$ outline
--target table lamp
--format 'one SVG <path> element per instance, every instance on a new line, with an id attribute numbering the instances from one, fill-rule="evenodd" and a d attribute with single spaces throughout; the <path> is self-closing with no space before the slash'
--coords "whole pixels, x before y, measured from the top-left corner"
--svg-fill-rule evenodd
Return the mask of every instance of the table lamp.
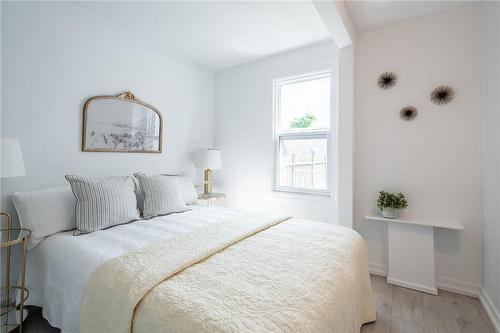
<path id="1" fill-rule="evenodd" d="M 0 178 L 7 178 L 18 177 L 26 175 L 21 150 L 18 139 L 2 138 L 0 141 L 0 157 L 1 161 L 0 168 Z M 6 213 L 0 211 L 0 214 L 8 217 L 8 227 L 11 228 L 11 221 L 10 216 Z"/>
<path id="2" fill-rule="evenodd" d="M 221 153 L 219 150 L 207 149 L 200 149 L 197 153 L 195 164 L 196 168 L 204 169 L 204 194 L 207 195 L 212 193 L 212 170 L 221 168 Z"/>

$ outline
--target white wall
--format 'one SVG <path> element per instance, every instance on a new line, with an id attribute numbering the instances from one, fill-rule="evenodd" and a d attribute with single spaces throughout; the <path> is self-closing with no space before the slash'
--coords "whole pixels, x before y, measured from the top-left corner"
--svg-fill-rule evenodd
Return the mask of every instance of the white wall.
<path id="1" fill-rule="evenodd" d="M 147 173 L 184 172 L 194 175 L 190 156 L 196 148 L 211 146 L 213 134 L 215 146 L 223 151 L 223 169 L 214 172 L 217 185 L 229 195 L 228 204 L 245 209 L 260 209 L 338 224 L 337 200 L 297 197 L 271 192 L 273 160 L 271 91 L 268 84 L 270 75 L 318 62 L 334 60 L 338 55 L 338 49 L 330 42 L 216 72 L 214 101 L 214 74 L 176 56 L 167 50 L 106 21 L 75 4 L 66 2 L 41 3 L 1 2 L 2 51 L 1 123 L 2 137 L 20 138 L 28 175 L 22 178 L 1 180 L 2 208 L 13 211 L 8 196 L 12 192 L 66 184 L 63 174 L 73 173 L 94 176 L 131 173 L 140 170 Z M 355 160 L 355 222 L 367 242 L 372 267 L 385 268 L 385 231 L 381 225 L 366 225 L 361 216 L 374 210 L 378 191 L 382 189 L 405 191 L 411 204 L 405 215 L 461 221 L 465 226 L 464 232 L 437 231 L 436 241 L 439 283 L 471 290 L 482 284 L 481 174 L 479 13 L 476 7 L 466 7 L 358 35 L 356 75 Z M 84 153 L 80 151 L 82 106 L 88 97 L 100 94 L 114 94 L 131 89 L 140 99 L 157 107 L 164 116 L 164 152 L 159 154 Z M 498 92 L 494 91 L 488 108 L 483 114 L 483 144 L 485 167 L 484 195 L 485 229 L 485 286 L 495 304 L 499 304 L 497 244 L 498 216 L 498 132 L 494 125 L 498 124 Z M 442 83 L 453 85 L 457 94 L 455 100 L 447 106 L 435 106 L 428 100 L 430 89 Z M 375 84 L 377 76 L 386 69 L 398 73 L 400 81 L 391 91 L 381 91 Z M 399 119 L 399 108 L 410 103 L 419 109 L 419 117 L 408 124 Z M 498 76 L 489 75 L 490 87 L 498 87 Z M 498 17 L 487 16 L 498 26 Z M 214 102 L 216 106 L 214 132 Z"/>
<path id="2" fill-rule="evenodd" d="M 337 169 L 336 176 L 338 180 L 338 223 L 349 228 L 353 228 L 354 202 L 354 119 L 355 116 L 354 111 L 355 103 L 354 90 L 355 60 L 355 51 L 356 43 L 339 49 L 338 62 L 339 79 L 338 83 L 339 87 L 338 94 L 338 123 L 336 140 L 338 140 Z"/>
<path id="3" fill-rule="evenodd" d="M 333 155 L 337 159 L 333 174 L 336 180 L 337 220 L 338 224 L 351 228 L 353 227 L 354 201 L 354 118 L 355 99 L 354 94 L 354 76 L 355 66 L 356 31 L 344 1 L 319 1 L 313 0 L 314 5 L 338 48 L 338 68 L 337 111 L 337 125 L 334 137 L 336 142 L 337 153 Z"/>
<path id="4" fill-rule="evenodd" d="M 481 107 L 479 26 L 480 22 L 478 7 L 466 6 L 454 10 L 420 18 L 358 35 L 357 55 L 356 140 L 356 205 L 355 220 L 368 245 L 370 262 L 375 269 L 385 270 L 386 231 L 383 225 L 363 222 L 363 216 L 376 211 L 376 199 L 380 190 L 405 192 L 410 205 L 404 212 L 404 216 L 447 221 L 456 221 L 464 224 L 465 230 L 458 232 L 443 230 L 436 231 L 435 245 L 437 252 L 437 273 L 439 286 L 477 293 L 482 281 L 482 229 L 480 111 Z M 454 88 L 457 97 L 449 104 L 444 106 L 434 105 L 429 99 L 431 89 L 442 84 L 447 84 Z M 394 88 L 388 91 L 377 88 L 376 81 L 379 75 L 387 70 L 398 74 L 399 80 Z M 400 119 L 399 110 L 406 105 L 414 105 L 420 113 L 414 121 L 407 122 Z"/>
<path id="5" fill-rule="evenodd" d="M 2 82 L 1 121 L 2 137 L 18 138 L 22 147 L 27 177 L 2 180 L 2 207 L 12 212 L 13 208 L 8 197 L 14 191 L 28 190 L 66 184 L 64 174 L 79 174 L 91 176 L 120 175 L 130 175 L 137 170 L 152 174 L 163 172 L 184 172 L 192 176 L 195 170 L 192 166 L 190 154 L 199 148 L 211 146 L 213 138 L 214 80 L 213 72 L 202 69 L 176 56 L 167 50 L 133 34 L 133 26 L 129 30 L 113 25 L 74 3 L 64 2 L 2 2 L 2 45 Z M 82 110 L 85 100 L 94 95 L 115 94 L 129 89 L 140 99 L 154 106 L 162 113 L 164 121 L 163 154 L 85 153 L 80 151 L 81 144 Z"/>
<path id="6" fill-rule="evenodd" d="M 500 28 L 500 2 L 495 2 L 482 3 L 481 21 L 482 25 L 482 44 L 483 84 L 482 88 L 484 100 L 482 118 L 483 175 L 483 203 L 484 233 L 484 286 L 485 296 L 496 314 L 496 321 L 497 329 L 500 329 L 500 244 L 499 240 L 500 232 L 500 40 L 499 36 Z"/>
<path id="7" fill-rule="evenodd" d="M 228 204 L 242 209 L 255 210 L 268 210 L 278 213 L 333 223 L 337 223 L 337 201 L 332 199 L 304 197 L 300 195 L 282 194 L 272 191 L 273 163 L 273 131 L 272 78 L 280 73 L 290 73 L 290 71 L 306 69 L 316 63 L 336 62 L 337 48 L 333 42 L 326 42 L 314 46 L 216 72 L 216 101 L 215 146 L 222 151 L 223 168 L 214 173 L 215 184 L 228 194 Z"/>

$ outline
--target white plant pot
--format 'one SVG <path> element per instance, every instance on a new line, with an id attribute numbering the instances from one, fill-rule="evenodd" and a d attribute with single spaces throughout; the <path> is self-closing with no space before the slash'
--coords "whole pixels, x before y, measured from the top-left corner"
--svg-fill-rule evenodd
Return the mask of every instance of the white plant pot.
<path id="1" fill-rule="evenodd" d="M 384 208 L 382 211 L 382 216 L 386 218 L 393 219 L 395 219 L 399 217 L 400 211 L 399 209 L 389 208 Z"/>

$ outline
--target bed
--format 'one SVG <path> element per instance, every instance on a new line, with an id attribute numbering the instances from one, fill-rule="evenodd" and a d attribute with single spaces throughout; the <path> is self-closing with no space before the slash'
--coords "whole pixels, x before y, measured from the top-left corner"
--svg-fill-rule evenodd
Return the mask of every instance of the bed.
<path id="1" fill-rule="evenodd" d="M 71 231 L 52 235 L 30 250 L 28 256 L 27 287 L 30 291 L 28 304 L 42 307 L 44 316 L 52 326 L 60 328 L 63 333 L 90 332 L 225 332 L 258 331 L 359 332 L 360 326 L 375 319 L 365 246 L 360 236 L 351 229 L 300 219 L 279 217 L 266 214 L 250 214 L 225 208 L 197 206 L 187 212 L 158 217 L 145 221 L 138 221 L 75 237 Z"/>

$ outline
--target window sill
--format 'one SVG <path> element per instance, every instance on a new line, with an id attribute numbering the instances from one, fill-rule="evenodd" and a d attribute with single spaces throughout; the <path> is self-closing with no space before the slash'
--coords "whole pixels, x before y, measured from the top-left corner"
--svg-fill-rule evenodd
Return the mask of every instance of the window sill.
<path id="1" fill-rule="evenodd" d="M 276 188 L 272 190 L 272 196 L 283 198 L 292 199 L 310 200 L 325 201 L 331 201 L 331 202 L 335 201 L 334 196 L 330 193 L 319 193 L 303 192 Z"/>

